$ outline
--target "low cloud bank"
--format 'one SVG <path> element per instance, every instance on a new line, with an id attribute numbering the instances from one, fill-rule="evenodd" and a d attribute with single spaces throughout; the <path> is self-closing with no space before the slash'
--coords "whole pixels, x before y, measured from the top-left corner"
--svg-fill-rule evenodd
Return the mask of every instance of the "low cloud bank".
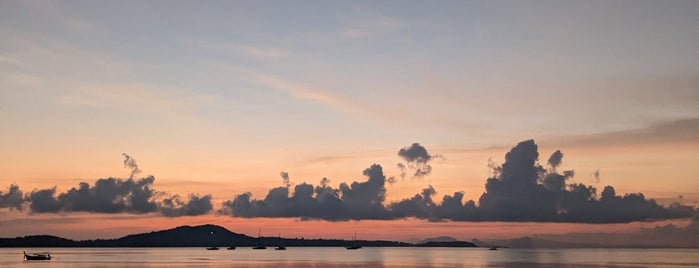
<path id="1" fill-rule="evenodd" d="M 537 222 L 616 223 L 667 219 L 686 218 L 693 216 L 695 208 L 676 203 L 666 207 L 659 205 L 652 199 L 648 199 L 641 193 L 617 195 L 613 186 L 606 186 L 599 195 L 595 187 L 567 182 L 575 174 L 573 170 L 558 171 L 564 155 L 559 149 L 549 157 L 547 169 L 539 163 L 538 147 L 532 139 L 519 143 L 508 152 L 502 165 L 493 165 L 490 179 L 486 179 L 485 190 L 477 202 L 471 200 L 465 201 L 463 191 L 443 196 L 440 203 L 435 202 L 436 191 L 431 185 L 412 197 L 384 205 L 387 179 L 380 165 L 374 164 L 364 171 L 365 181 L 341 183 L 337 189 L 330 186 L 325 177 L 319 186 L 303 183 L 295 186 L 293 190 L 287 185 L 271 189 L 264 199 L 254 199 L 249 192 L 238 195 L 232 200 L 224 201 L 219 213 L 236 217 L 291 217 L 327 220 L 398 219 L 411 217 L 433 221 L 490 221 Z M 434 156 L 429 155 L 424 147 L 416 143 L 400 150 L 399 155 L 416 170 L 415 176 L 426 176 L 431 172 L 431 166 L 427 165 Z"/>
<path id="2" fill-rule="evenodd" d="M 500 165 L 490 162 L 491 174 L 485 181 L 485 189 L 478 200 L 464 200 L 464 192 L 457 192 L 437 198 L 437 190 L 430 185 L 411 197 L 394 202 L 386 202 L 386 184 L 394 182 L 393 177 L 387 177 L 381 165 L 373 164 L 362 172 L 363 180 L 339 184 L 337 188 L 330 186 L 330 179 L 324 178 L 316 185 L 303 182 L 292 186 L 289 173 L 282 171 L 280 175 L 283 181 L 283 186 L 270 189 L 263 199 L 255 199 L 250 192 L 239 194 L 232 199 L 223 202 L 217 213 L 234 217 L 254 218 L 259 217 L 313 219 L 336 221 L 373 219 L 384 220 L 414 218 L 436 221 L 572 222 L 579 223 L 624 223 L 628 222 L 688 218 L 697 213 L 697 208 L 676 203 L 664 207 L 640 193 L 618 195 L 612 186 L 605 186 L 600 193 L 595 187 L 579 183 L 570 183 L 570 178 L 575 176 L 574 170 L 561 170 L 565 155 L 559 149 L 547 158 L 545 166 L 539 163 L 538 147 L 532 139 L 518 143 L 506 154 L 504 162 Z M 194 216 L 210 213 L 213 209 L 212 196 L 192 194 L 187 199 L 156 190 L 153 186 L 155 180 L 153 176 L 134 178 L 141 171 L 133 158 L 125 154 L 124 166 L 130 169 L 129 179 L 113 178 L 99 179 L 92 185 L 84 181 L 64 192 L 57 192 L 56 187 L 45 189 L 36 189 L 26 194 L 17 185 L 10 185 L 7 191 L 0 191 L 0 209 L 22 210 L 28 208 L 30 213 L 84 212 L 103 213 L 130 213 L 134 214 L 157 213 L 167 217 Z M 428 176 L 432 171 L 431 161 L 442 156 L 428 153 L 427 149 L 418 143 L 399 149 L 398 154 L 404 162 L 401 172 L 411 170 L 413 178 Z"/>
<path id="3" fill-rule="evenodd" d="M 96 180 L 93 186 L 86 182 L 79 183 L 78 187 L 74 187 L 65 192 L 58 193 L 56 187 L 45 189 L 38 189 L 24 195 L 17 185 L 11 185 L 7 193 L 0 192 L 0 208 L 8 207 L 21 210 L 27 205 L 31 213 L 87 212 L 100 213 L 125 213 L 140 214 L 157 212 L 168 217 L 203 215 L 209 213 L 213 208 L 210 195 L 203 196 L 191 195 L 188 201 L 183 201 L 179 195 L 167 196 L 167 193 L 155 190 L 153 186 L 155 179 L 152 175 L 135 180 L 134 176 L 141 172 L 134 159 L 126 154 L 122 154 L 125 158 L 124 165 L 131 170 L 129 179 L 113 178 L 104 178 Z"/>

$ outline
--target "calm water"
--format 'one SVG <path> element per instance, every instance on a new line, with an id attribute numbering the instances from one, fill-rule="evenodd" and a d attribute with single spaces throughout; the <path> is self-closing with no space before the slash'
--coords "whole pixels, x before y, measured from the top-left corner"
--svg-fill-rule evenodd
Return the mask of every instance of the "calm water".
<path id="1" fill-rule="evenodd" d="M 0 248 L 0 267 L 194 267 L 699 267 L 699 249 L 525 249 L 503 249 L 496 251 L 490 251 L 485 248 L 364 248 L 357 250 L 347 250 L 343 248 L 290 248 L 286 251 L 266 250 L 253 250 L 249 248 L 240 248 L 233 250 L 208 251 L 203 248 L 52 248 L 30 249 L 31 252 L 50 251 L 54 259 L 47 261 L 23 261 L 22 254 L 23 248 Z"/>

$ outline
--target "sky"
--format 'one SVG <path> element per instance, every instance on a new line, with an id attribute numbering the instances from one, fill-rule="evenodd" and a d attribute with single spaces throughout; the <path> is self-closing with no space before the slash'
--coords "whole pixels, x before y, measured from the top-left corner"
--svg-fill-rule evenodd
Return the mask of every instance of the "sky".
<path id="1" fill-rule="evenodd" d="M 277 1 L 0 1 L 0 227 L 0 238 L 44 233 L 77 239 L 108 238 L 178 226 L 212 223 L 253 236 L 260 227 L 271 236 L 349 238 L 357 228 L 360 237 L 405 241 L 445 235 L 461 239 L 589 232 L 642 233 L 667 224 L 680 229 L 690 225 L 699 204 L 699 80 L 697 1 L 307 1 L 300 3 Z"/>

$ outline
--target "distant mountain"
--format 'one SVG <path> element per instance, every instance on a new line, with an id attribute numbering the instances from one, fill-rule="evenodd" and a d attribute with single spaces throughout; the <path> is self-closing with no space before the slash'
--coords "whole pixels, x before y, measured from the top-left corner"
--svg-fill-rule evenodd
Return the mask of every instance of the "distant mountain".
<path id="1" fill-rule="evenodd" d="M 534 241 L 532 238 L 528 237 L 521 237 L 523 238 L 519 238 L 510 240 L 509 247 L 512 248 L 534 248 Z"/>
<path id="2" fill-rule="evenodd" d="M 473 239 L 472 239 L 471 243 L 472 243 L 479 247 L 490 247 L 489 243 L 484 242 L 475 238 Z"/>
<path id="3" fill-rule="evenodd" d="M 453 242 L 458 240 L 454 238 L 449 236 L 438 236 L 440 237 L 427 238 L 422 240 L 417 243 L 420 244 L 431 242 Z"/>
<path id="4" fill-rule="evenodd" d="M 477 247 L 476 245 L 470 242 L 462 241 L 428 241 L 430 242 L 421 243 L 414 246 L 421 247 Z"/>

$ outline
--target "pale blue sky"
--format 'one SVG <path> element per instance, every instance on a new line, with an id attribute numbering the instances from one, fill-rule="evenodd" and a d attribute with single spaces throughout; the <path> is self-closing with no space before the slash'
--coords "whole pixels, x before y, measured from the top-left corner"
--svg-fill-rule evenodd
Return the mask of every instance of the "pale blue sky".
<path id="1" fill-rule="evenodd" d="M 18 159 L 14 153 L 24 153 L 23 162 L 38 153 L 57 157 L 69 150 L 73 156 L 85 151 L 118 157 L 121 151 L 155 151 L 167 154 L 262 155 L 286 148 L 309 158 L 366 150 L 398 148 L 416 141 L 442 148 L 477 148 L 509 145 L 526 138 L 555 138 L 642 128 L 652 124 L 699 116 L 696 1 L 330 1 L 1 1 L 0 6 L 0 118 L 2 147 L 9 148 L 3 159 Z"/>
<path id="2" fill-rule="evenodd" d="M 292 184 L 329 178 L 331 186 L 365 180 L 361 171 L 375 163 L 383 165 L 386 176 L 399 176 L 397 150 L 416 142 L 445 158 L 433 161 L 433 173 L 425 179 L 407 179 L 386 186 L 386 203 L 411 197 L 429 185 L 442 195 L 463 191 L 465 200 L 477 200 L 490 173 L 488 160 L 501 164 L 508 149 L 522 140 L 536 139 L 542 164 L 558 148 L 566 154 L 560 170 L 576 170 L 569 183 L 584 183 L 600 189 L 612 184 L 619 195 L 638 191 L 665 204 L 676 200 L 696 205 L 699 199 L 699 58 L 699 1 L 166 1 L 0 1 L 0 193 L 15 183 L 27 194 L 36 189 L 55 189 L 59 194 L 83 182 L 93 183 L 99 178 L 130 176 L 121 164 L 123 152 L 137 159 L 144 175 L 155 175 L 155 189 L 171 194 L 211 194 L 214 208 L 242 193 L 253 192 L 253 198 L 264 198 L 268 190 L 281 185 L 280 171 L 289 172 Z M 15 224 L 0 237 L 44 233 L 95 238 L 94 233 L 108 232 L 112 235 L 151 231 L 155 225 L 221 223 L 254 234 L 261 225 L 257 220 L 207 216 L 160 220 L 147 215 L 109 219 L 80 214 L 90 228 L 61 223 L 64 213 L 46 216 L 0 209 L 3 220 L 26 219 L 34 224 Z M 446 234 L 437 222 L 403 221 L 381 222 L 382 228 L 351 222 L 379 234 L 411 228 L 427 238 Z M 584 231 L 576 227 L 532 224 L 523 224 L 511 233 L 531 235 L 534 230 Z M 302 237 L 326 227 L 331 231 L 350 229 L 345 223 L 305 222 L 306 230 L 291 235 Z M 280 228 L 299 226 L 292 218 L 266 224 Z M 588 231 L 599 232 L 598 226 L 586 226 Z M 490 234 L 480 229 L 460 228 Z M 474 237 L 462 232 L 462 239 Z"/>

